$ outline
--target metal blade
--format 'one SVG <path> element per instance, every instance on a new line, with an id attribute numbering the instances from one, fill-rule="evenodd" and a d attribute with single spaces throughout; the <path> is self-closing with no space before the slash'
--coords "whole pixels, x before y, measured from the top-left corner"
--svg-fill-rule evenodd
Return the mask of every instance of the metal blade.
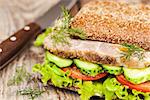
<path id="1" fill-rule="evenodd" d="M 60 2 L 50 9 L 43 15 L 36 20 L 35 22 L 40 25 L 42 29 L 44 29 L 50 26 L 52 26 L 53 22 L 59 17 L 61 16 L 61 6 L 65 6 L 66 8 L 71 9 L 76 2 L 76 0 L 60 0 Z"/>

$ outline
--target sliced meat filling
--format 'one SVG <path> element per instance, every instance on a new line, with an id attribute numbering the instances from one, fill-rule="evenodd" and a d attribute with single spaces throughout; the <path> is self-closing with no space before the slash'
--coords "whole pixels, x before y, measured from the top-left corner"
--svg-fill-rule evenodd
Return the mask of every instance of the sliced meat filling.
<path id="1" fill-rule="evenodd" d="M 138 54 L 131 56 L 129 61 L 129 59 L 125 60 L 121 58 L 125 55 L 122 53 L 125 53 L 121 50 L 122 46 L 122 45 L 106 43 L 102 42 L 94 41 L 85 40 L 81 40 L 71 39 L 70 41 L 70 45 L 58 45 L 54 46 L 52 41 L 51 41 L 50 37 L 47 37 L 44 42 L 44 47 L 52 53 L 58 56 L 65 58 L 69 58 L 73 59 L 74 58 L 78 58 L 87 61 L 99 64 L 107 64 L 115 66 L 124 66 L 132 68 L 142 68 L 150 66 L 150 52 L 146 51 L 142 52 L 142 59 L 139 59 L 137 55 Z"/>

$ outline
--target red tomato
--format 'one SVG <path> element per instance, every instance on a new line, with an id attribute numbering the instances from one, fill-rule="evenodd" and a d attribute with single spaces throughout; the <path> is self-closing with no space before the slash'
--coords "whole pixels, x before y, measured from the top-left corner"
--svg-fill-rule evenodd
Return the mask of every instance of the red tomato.
<path id="1" fill-rule="evenodd" d="M 81 79 L 86 81 L 97 80 L 102 78 L 106 76 L 108 73 L 102 73 L 98 74 L 95 76 L 94 77 L 92 76 L 85 75 L 81 73 L 79 69 L 78 70 L 76 66 L 72 66 L 74 67 L 63 68 L 62 70 L 66 72 L 68 70 L 71 72 L 69 76 L 75 79 Z"/>
<path id="2" fill-rule="evenodd" d="M 124 75 L 119 75 L 115 77 L 117 78 L 117 80 L 122 84 L 127 86 L 131 89 L 134 89 L 138 91 L 146 92 L 150 92 L 150 81 L 145 82 L 140 84 L 134 84 L 130 82 L 125 79 Z"/>

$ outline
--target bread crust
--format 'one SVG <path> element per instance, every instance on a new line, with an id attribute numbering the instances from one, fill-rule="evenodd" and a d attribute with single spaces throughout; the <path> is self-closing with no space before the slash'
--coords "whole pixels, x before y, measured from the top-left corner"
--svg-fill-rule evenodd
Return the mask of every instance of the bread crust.
<path id="1" fill-rule="evenodd" d="M 126 3 L 121 2 L 107 1 L 96 0 L 92 0 L 91 2 L 85 5 L 73 19 L 71 23 L 71 27 L 78 28 L 82 29 L 87 35 L 89 40 L 95 40 L 112 43 L 118 44 L 127 43 L 133 44 L 141 47 L 146 50 L 150 50 L 150 6 L 148 5 L 130 5 Z"/>

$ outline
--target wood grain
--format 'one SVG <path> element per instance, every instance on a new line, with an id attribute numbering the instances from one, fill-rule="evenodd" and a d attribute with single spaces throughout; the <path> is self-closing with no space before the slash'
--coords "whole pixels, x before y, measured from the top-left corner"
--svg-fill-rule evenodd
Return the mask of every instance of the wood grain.
<path id="1" fill-rule="evenodd" d="M 34 20 L 45 12 L 51 7 L 56 4 L 58 0 L 52 1 L 54 0 L 38 0 L 38 3 L 37 0 L 12 0 L 10 3 L 10 0 L 0 0 L 0 41 L 4 40 L 5 39 L 13 33 L 20 29 L 25 25 L 30 22 Z M 23 66 L 30 72 L 31 72 L 31 67 L 36 63 L 41 63 L 43 58 L 43 52 L 44 52 L 42 48 L 39 48 L 33 47 L 32 43 L 28 45 L 23 53 L 17 57 L 14 61 L 7 66 L 7 67 L 0 71 L 0 100 L 28 100 L 28 97 L 24 96 L 20 96 L 16 95 L 16 91 L 20 88 L 26 87 L 25 86 L 25 84 L 23 84 L 19 86 L 14 86 L 8 87 L 7 84 L 8 80 L 14 75 L 16 67 Z M 48 89 L 50 90 L 48 95 L 47 93 L 44 94 L 36 100 L 60 100 L 70 100 L 70 99 L 74 100 L 78 99 L 78 95 L 70 92 L 62 91 L 58 89 L 51 87 Z"/>
<path id="2" fill-rule="evenodd" d="M 0 0 L 0 42 L 5 39 L 13 33 L 17 31 L 17 30 L 21 28 L 26 24 L 30 22 L 35 20 L 36 18 L 40 16 L 50 8 L 51 6 L 56 4 L 58 0 L 12 0 Z M 33 65 L 37 63 L 42 63 L 43 59 L 43 54 L 44 50 L 42 48 L 38 48 L 33 46 L 33 43 L 32 43 L 28 45 L 24 52 L 20 55 L 11 63 L 5 68 L 4 69 L 0 71 L 0 100 L 28 100 L 28 98 L 29 97 L 16 95 L 16 90 L 20 89 L 18 88 L 23 88 L 27 85 L 25 84 L 23 84 L 19 86 L 12 86 L 8 87 L 7 84 L 8 80 L 13 76 L 17 67 L 23 66 L 30 72 Z M 49 87 L 49 93 L 45 93 L 41 96 L 36 100 L 79 100 L 79 95 L 76 93 L 64 90 L 61 90 L 57 88 L 51 87 Z M 142 2 L 149 3 L 149 0 L 124 0 L 133 3 L 140 3 Z M 83 6 L 83 2 L 87 4 L 87 0 L 83 0 L 82 4 Z"/>

